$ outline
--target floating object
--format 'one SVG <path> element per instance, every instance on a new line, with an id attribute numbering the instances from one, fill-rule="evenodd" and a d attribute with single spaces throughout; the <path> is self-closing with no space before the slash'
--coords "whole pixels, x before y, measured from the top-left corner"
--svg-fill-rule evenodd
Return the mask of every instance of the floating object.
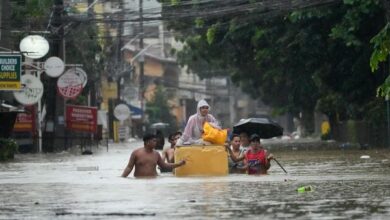
<path id="1" fill-rule="evenodd" d="M 298 188 L 297 191 L 301 193 L 304 192 L 309 192 L 313 191 L 313 187 L 309 185 L 310 186 L 303 186 Z"/>
<path id="2" fill-rule="evenodd" d="M 368 155 L 363 155 L 359 158 L 362 159 L 369 159 L 371 157 Z"/>
<path id="3" fill-rule="evenodd" d="M 175 176 L 223 176 L 228 175 L 228 156 L 226 151 L 225 146 L 219 145 L 208 145 L 204 146 L 194 145 L 190 145 L 186 146 L 178 146 L 175 151 L 175 163 L 176 163 L 182 160 L 186 160 L 186 165 L 182 166 L 175 169 Z"/>

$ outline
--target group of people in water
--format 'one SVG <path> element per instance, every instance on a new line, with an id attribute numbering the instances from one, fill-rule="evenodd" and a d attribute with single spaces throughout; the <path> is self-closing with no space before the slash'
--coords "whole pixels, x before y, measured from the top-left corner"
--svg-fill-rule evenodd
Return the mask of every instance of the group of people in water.
<path id="1" fill-rule="evenodd" d="M 156 134 L 145 134 L 143 138 L 144 146 L 133 151 L 130 157 L 129 161 L 122 174 L 122 177 L 127 177 L 135 166 L 134 177 L 153 177 L 157 176 L 157 165 L 162 172 L 171 172 L 176 168 L 186 164 L 185 160 L 174 163 L 174 153 L 176 146 L 195 145 L 207 145 L 211 144 L 202 139 L 203 125 L 207 120 L 214 128 L 221 129 L 216 118 L 209 113 L 210 107 L 205 100 L 199 100 L 197 107 L 197 113 L 191 116 L 187 123 L 183 133 L 177 132 L 169 135 L 168 140 L 171 146 L 163 150 L 161 155 L 155 149 L 157 142 Z M 230 141 L 225 144 L 226 150 L 228 151 L 229 173 L 246 173 L 251 175 L 256 174 L 266 174 L 270 166 L 270 162 L 273 158 L 273 155 L 269 153 L 262 147 L 259 135 L 255 133 L 249 136 L 244 132 L 237 134 L 232 134 Z"/>

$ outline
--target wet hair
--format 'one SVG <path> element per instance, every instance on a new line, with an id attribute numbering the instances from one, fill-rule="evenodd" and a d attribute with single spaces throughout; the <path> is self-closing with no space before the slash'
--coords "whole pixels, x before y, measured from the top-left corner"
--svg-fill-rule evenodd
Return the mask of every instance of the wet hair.
<path id="1" fill-rule="evenodd" d="M 236 134 L 233 134 L 230 140 L 232 140 L 236 137 L 239 137 L 240 139 L 240 135 Z"/>
<path id="2" fill-rule="evenodd" d="M 252 134 L 250 137 L 250 141 L 260 141 L 260 136 L 256 134 Z"/>
<path id="3" fill-rule="evenodd" d="M 249 136 L 247 132 L 242 132 L 238 135 L 241 137 L 242 135 L 245 136 L 249 138 Z"/>
<path id="4" fill-rule="evenodd" d="M 156 138 L 156 135 L 148 133 L 143 136 L 143 141 L 146 142 L 152 139 Z"/>
<path id="5" fill-rule="evenodd" d="M 176 134 L 177 133 L 173 133 L 168 136 L 168 140 L 172 140 L 173 138 Z"/>
<path id="6" fill-rule="evenodd" d="M 181 137 L 182 133 L 183 132 L 178 131 L 178 132 L 173 133 L 168 136 L 168 140 L 172 140 L 175 136 L 180 135 Z"/>
<path id="7" fill-rule="evenodd" d="M 178 131 L 175 133 L 175 136 L 178 135 L 182 136 L 182 132 Z"/>

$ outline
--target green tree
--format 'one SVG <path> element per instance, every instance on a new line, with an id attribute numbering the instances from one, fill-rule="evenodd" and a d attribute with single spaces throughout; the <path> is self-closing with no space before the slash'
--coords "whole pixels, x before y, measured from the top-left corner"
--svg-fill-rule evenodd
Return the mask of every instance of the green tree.
<path id="1" fill-rule="evenodd" d="M 218 9 L 222 6 L 215 2 L 208 3 L 207 7 L 215 10 L 217 15 L 206 17 L 193 17 L 189 16 L 169 22 L 169 27 L 179 32 L 178 39 L 185 43 L 183 50 L 177 52 L 180 62 L 187 65 L 202 77 L 210 77 L 220 74 L 229 74 L 234 82 L 246 92 L 272 106 L 277 113 L 290 112 L 296 114 L 303 112 L 305 126 L 312 124 L 312 113 L 315 108 L 329 115 L 334 121 L 338 119 L 363 119 L 367 113 L 368 103 L 375 98 L 375 89 L 383 80 L 384 76 L 380 74 L 373 76 L 370 72 L 368 61 L 372 50 L 369 44 L 370 40 L 384 24 L 383 17 L 384 12 L 377 0 L 345 0 L 345 1 L 303 10 L 294 10 L 288 13 L 284 11 L 262 12 L 255 9 L 249 10 L 244 14 L 232 14 L 218 16 Z M 191 1 L 180 1 L 173 5 L 166 4 L 165 11 L 169 16 L 173 11 L 178 12 L 193 10 L 201 14 L 206 7 L 204 1 L 198 4 Z M 234 5 L 230 2 L 230 7 L 250 6 L 260 1 L 241 1 L 241 5 Z"/>
<path id="2" fill-rule="evenodd" d="M 177 131 L 177 123 L 176 119 L 171 113 L 171 109 L 169 105 L 167 96 L 165 90 L 162 86 L 158 85 L 156 89 L 154 96 L 151 100 L 146 103 L 146 114 L 148 115 L 149 123 L 150 124 L 162 122 L 164 123 L 168 123 L 169 125 L 168 131 L 169 133 Z"/>

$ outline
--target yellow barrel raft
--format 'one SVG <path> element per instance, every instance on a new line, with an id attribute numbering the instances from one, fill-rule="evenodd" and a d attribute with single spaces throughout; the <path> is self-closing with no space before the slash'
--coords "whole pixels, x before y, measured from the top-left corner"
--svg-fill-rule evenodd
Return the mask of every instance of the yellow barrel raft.
<path id="1" fill-rule="evenodd" d="M 184 176 L 221 176 L 228 175 L 228 157 L 227 152 L 224 146 L 220 145 L 209 145 L 205 146 L 191 145 L 186 146 L 178 146 L 175 151 L 175 162 L 182 160 L 186 160 L 186 165 L 182 166 L 175 169 L 175 176 L 181 177 Z"/>

